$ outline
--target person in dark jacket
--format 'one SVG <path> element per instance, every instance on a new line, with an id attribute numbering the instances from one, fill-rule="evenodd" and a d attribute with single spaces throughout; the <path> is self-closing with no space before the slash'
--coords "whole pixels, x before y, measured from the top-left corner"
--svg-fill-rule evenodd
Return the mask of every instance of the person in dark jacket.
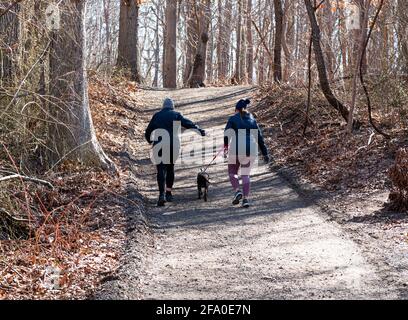
<path id="1" fill-rule="evenodd" d="M 204 130 L 190 120 L 186 118 L 180 113 L 176 111 L 173 100 L 166 98 L 164 101 L 162 110 L 154 114 L 145 132 L 145 137 L 148 143 L 154 146 L 160 146 L 160 149 L 158 153 L 159 159 L 153 159 L 157 167 L 157 179 L 160 195 L 159 194 L 158 206 L 164 206 L 166 201 L 171 202 L 173 201 L 172 190 L 175 178 L 174 169 L 174 164 L 178 159 L 180 151 L 180 140 L 179 138 L 180 126 L 186 129 L 196 129 L 203 137 L 206 134 Z M 163 133 L 167 133 L 165 140 L 162 134 L 159 133 L 157 139 L 154 134 L 161 131 Z"/>
<path id="2" fill-rule="evenodd" d="M 265 162 L 269 163 L 269 157 L 268 152 L 261 130 L 252 114 L 246 110 L 251 100 L 241 100 L 236 104 L 235 115 L 230 117 L 225 128 L 224 139 L 224 146 L 225 158 L 228 153 L 228 171 L 231 183 L 235 193 L 233 200 L 233 205 L 238 205 L 243 198 L 243 207 L 249 207 L 250 183 L 250 177 L 251 169 L 257 157 L 259 146 Z M 241 169 L 243 188 L 243 193 L 240 189 L 238 171 Z"/>

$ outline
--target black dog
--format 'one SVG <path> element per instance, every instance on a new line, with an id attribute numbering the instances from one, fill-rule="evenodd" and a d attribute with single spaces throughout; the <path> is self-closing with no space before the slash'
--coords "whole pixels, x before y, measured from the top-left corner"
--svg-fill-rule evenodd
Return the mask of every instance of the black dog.
<path id="1" fill-rule="evenodd" d="M 210 183 L 208 173 L 202 171 L 198 174 L 197 179 L 198 197 L 200 200 L 202 196 L 205 202 L 209 201 L 208 200 L 208 191 Z M 204 192 L 203 190 L 204 188 Z"/>

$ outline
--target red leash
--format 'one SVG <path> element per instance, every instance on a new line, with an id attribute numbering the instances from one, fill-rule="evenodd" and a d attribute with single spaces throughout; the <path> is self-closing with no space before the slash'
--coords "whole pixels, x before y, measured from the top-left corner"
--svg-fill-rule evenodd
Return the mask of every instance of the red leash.
<path id="1" fill-rule="evenodd" d="M 204 170 L 202 170 L 202 172 L 206 172 L 208 169 L 214 162 L 218 157 L 224 150 L 224 146 L 214 157 L 210 163 L 206 166 Z"/>

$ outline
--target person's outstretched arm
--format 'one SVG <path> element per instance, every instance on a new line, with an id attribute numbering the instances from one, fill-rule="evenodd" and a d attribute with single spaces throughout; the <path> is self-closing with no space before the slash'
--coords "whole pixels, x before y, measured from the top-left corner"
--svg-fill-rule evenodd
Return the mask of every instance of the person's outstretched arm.
<path id="1" fill-rule="evenodd" d="M 205 130 L 202 129 L 196 124 L 192 121 L 184 117 L 183 115 L 179 114 L 179 119 L 178 119 L 181 123 L 182 127 L 183 127 L 186 129 L 195 129 L 199 131 L 202 136 L 205 136 Z"/>

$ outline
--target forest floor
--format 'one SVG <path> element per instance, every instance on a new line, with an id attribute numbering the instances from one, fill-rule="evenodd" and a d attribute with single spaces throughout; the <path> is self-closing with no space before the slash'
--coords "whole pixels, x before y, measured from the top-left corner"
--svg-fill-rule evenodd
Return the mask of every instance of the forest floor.
<path id="1" fill-rule="evenodd" d="M 140 235 L 147 235 L 142 239 L 149 239 L 148 231 L 143 218 L 144 200 L 138 191 L 131 170 L 132 158 L 127 149 L 130 131 L 140 139 L 131 143 L 143 143 L 143 124 L 143 104 L 139 94 L 140 90 L 134 84 L 118 77 L 107 81 L 99 75 L 93 74 L 90 80 L 89 94 L 92 114 L 98 138 L 105 152 L 116 163 L 117 173 L 113 175 L 96 168 L 89 168 L 67 164 L 48 172 L 33 172 L 23 168 L 23 173 L 41 178 L 53 184 L 54 188 L 50 189 L 36 184 L 17 180 L 2 184 L 0 191 L 0 209 L 6 209 L 17 219 L 30 219 L 29 231 L 12 223 L 0 214 L 0 299 L 85 299 L 93 296 L 98 288 L 106 281 L 114 277 L 114 273 L 121 264 L 121 258 L 126 251 L 128 236 L 136 226 Z M 22 152 L 21 144 L 16 143 L 18 135 L 13 133 L 1 139 L 17 160 Z M 11 166 L 9 157 L 1 150 L 0 155 L 0 169 L 18 170 Z M 40 157 L 33 154 L 32 158 L 37 162 Z M 24 206 L 27 201 L 30 205 L 30 211 Z"/>
<path id="2" fill-rule="evenodd" d="M 359 198 L 347 207 L 347 213 L 362 212 L 359 216 L 374 217 L 374 223 L 371 219 L 351 219 L 346 214 L 341 220 L 333 217 L 333 209 L 339 206 L 339 202 L 333 202 L 339 194 L 319 192 L 322 188 L 306 192 L 305 175 L 285 171 L 285 165 L 270 167 L 262 165 L 253 171 L 253 185 L 252 206 L 248 209 L 231 206 L 232 193 L 224 163 L 218 163 L 209 169 L 212 182 L 208 203 L 196 199 L 196 176 L 200 167 L 196 165 L 176 166 L 175 202 L 163 208 L 156 208 L 157 194 L 154 168 L 149 161 L 149 147 L 144 143 L 140 143 L 143 138 L 140 131 L 130 131 L 128 151 L 132 158 L 132 170 L 138 186 L 138 191 L 147 199 L 146 216 L 149 231 L 140 233 L 137 227 L 131 230 L 126 252 L 115 275 L 103 285 L 96 298 L 180 299 L 288 299 L 407 298 L 407 249 L 406 228 L 407 220 L 400 215 L 398 220 L 375 218 L 376 205 L 385 202 L 385 194 L 369 206 Z M 163 99 L 168 95 L 183 105 L 178 109 L 213 135 L 222 135 L 222 130 L 228 117 L 233 111 L 233 105 L 239 98 L 251 96 L 250 87 L 206 88 L 193 90 L 159 91 L 145 91 L 141 93 L 146 117 L 141 118 L 138 127 L 145 127 L 150 116 L 160 108 Z M 279 159 L 272 142 L 273 130 L 267 130 L 266 135 L 277 164 Z M 188 138 L 182 148 L 188 148 Z"/>

